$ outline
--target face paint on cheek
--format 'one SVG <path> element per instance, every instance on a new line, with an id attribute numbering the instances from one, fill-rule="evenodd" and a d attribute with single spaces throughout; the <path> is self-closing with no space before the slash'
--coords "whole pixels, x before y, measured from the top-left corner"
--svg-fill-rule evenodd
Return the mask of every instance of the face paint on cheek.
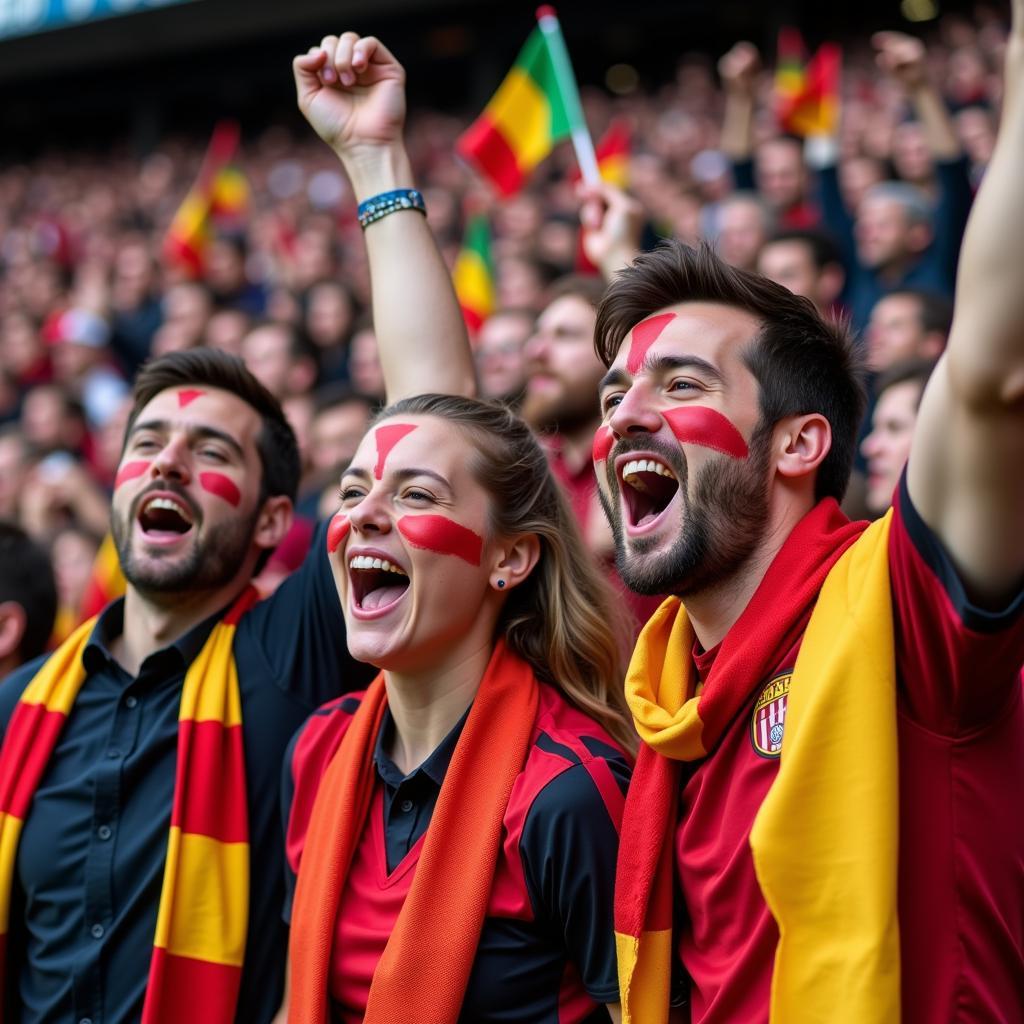
<path id="1" fill-rule="evenodd" d="M 749 449 L 742 436 L 732 423 L 722 414 L 711 408 L 694 406 L 668 410 L 662 414 L 673 433 L 680 442 L 700 445 L 717 451 L 734 458 L 744 459 L 748 457 Z"/>
<path id="2" fill-rule="evenodd" d="M 327 547 L 329 554 L 334 554 L 343 542 L 350 531 L 350 523 L 347 514 L 339 512 L 332 519 L 328 527 L 326 538 Z"/>
<path id="3" fill-rule="evenodd" d="M 375 434 L 378 456 L 374 472 L 375 478 L 379 480 L 382 478 L 386 460 L 391 451 L 396 444 L 411 432 L 416 429 L 416 425 L 402 424 L 393 424 L 377 428 Z"/>
<path id="4" fill-rule="evenodd" d="M 675 313 L 667 313 L 651 317 L 636 325 L 632 331 L 632 338 L 630 350 L 627 360 L 627 370 L 632 374 L 637 374 L 649 349 L 658 338 L 669 322 L 677 318 Z"/>
<path id="5" fill-rule="evenodd" d="M 217 496 L 236 507 L 240 504 L 241 494 L 236 484 L 228 477 L 222 474 L 214 472 L 199 473 L 199 482 L 202 488 L 213 495 Z"/>
<path id="6" fill-rule="evenodd" d="M 183 389 L 177 393 L 177 397 L 180 409 L 186 406 L 196 399 L 206 394 L 205 391 L 197 389 Z"/>
<path id="7" fill-rule="evenodd" d="M 614 442 L 614 435 L 610 427 L 603 426 L 598 428 L 593 441 L 592 454 L 594 463 L 607 462 L 611 448 Z"/>
<path id="8" fill-rule="evenodd" d="M 471 530 L 443 516 L 437 515 L 412 515 L 400 517 L 397 524 L 400 533 L 412 546 L 440 554 L 458 557 L 475 566 L 479 566 L 482 555 L 482 537 Z"/>
<path id="9" fill-rule="evenodd" d="M 116 475 L 114 486 L 115 490 L 127 481 L 136 478 L 145 474 L 151 465 L 150 461 L 142 460 L 138 460 L 126 463 L 120 467 Z"/>

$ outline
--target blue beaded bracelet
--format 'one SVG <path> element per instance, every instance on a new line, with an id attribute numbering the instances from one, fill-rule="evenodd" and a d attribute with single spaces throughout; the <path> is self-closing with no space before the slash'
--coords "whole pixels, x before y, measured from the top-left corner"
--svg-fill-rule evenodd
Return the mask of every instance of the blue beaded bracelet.
<path id="1" fill-rule="evenodd" d="M 402 188 L 385 192 L 371 197 L 359 204 L 357 214 L 360 225 L 365 230 L 367 226 L 397 211 L 412 209 L 426 215 L 426 208 L 423 196 L 417 189 Z"/>

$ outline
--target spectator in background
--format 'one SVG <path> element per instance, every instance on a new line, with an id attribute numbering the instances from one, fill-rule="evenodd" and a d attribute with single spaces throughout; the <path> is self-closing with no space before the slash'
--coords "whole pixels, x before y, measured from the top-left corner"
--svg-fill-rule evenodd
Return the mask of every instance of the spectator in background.
<path id="1" fill-rule="evenodd" d="M 232 234 L 220 236 L 212 240 L 207 250 L 204 271 L 204 280 L 218 305 L 225 308 L 236 308 L 255 318 L 265 315 L 267 301 L 266 291 L 261 285 L 249 280 L 246 271 L 247 248 L 243 235 Z"/>
<path id="2" fill-rule="evenodd" d="M 884 372 L 898 362 L 910 359 L 922 359 L 934 361 L 944 351 L 952 322 L 953 304 L 945 295 L 918 289 L 903 289 L 891 293 L 880 299 L 871 312 L 867 333 L 867 366 L 872 373 Z"/>
<path id="3" fill-rule="evenodd" d="M 172 285 L 165 290 L 162 302 L 163 327 L 173 326 L 180 336 L 181 340 L 177 350 L 192 348 L 200 344 L 209 319 L 213 311 L 213 302 L 210 292 L 206 286 L 198 282 L 183 281 Z"/>
<path id="4" fill-rule="evenodd" d="M 45 552 L 17 525 L 0 519 L 0 678 L 42 654 L 50 638 L 57 608 L 57 595 L 53 570 Z"/>
<path id="5" fill-rule="evenodd" d="M 739 269 L 752 270 L 756 268 L 758 255 L 774 228 L 771 212 L 766 203 L 754 192 L 737 192 L 718 203 L 716 222 L 718 250 L 724 260 Z"/>
<path id="6" fill-rule="evenodd" d="M 209 318 L 206 324 L 201 344 L 219 349 L 227 354 L 241 356 L 243 339 L 253 324 L 248 314 L 238 309 L 217 309 Z"/>
<path id="7" fill-rule="evenodd" d="M 917 358 L 895 363 L 878 379 L 870 432 L 861 444 L 861 452 L 867 463 L 867 484 L 864 502 L 872 519 L 880 516 L 890 507 L 897 484 L 908 459 L 919 406 L 926 385 L 936 361 Z"/>
<path id="8" fill-rule="evenodd" d="M 28 447 L 20 430 L 16 425 L 10 424 L 0 428 L 0 520 L 18 521 L 21 496 L 28 472 L 30 459 Z"/>
<path id="9" fill-rule="evenodd" d="M 315 384 L 318 372 L 314 349 L 297 328 L 282 322 L 266 321 L 252 328 L 242 340 L 241 355 L 248 369 L 278 400 L 305 393 Z"/>
<path id="10" fill-rule="evenodd" d="M 53 644 L 60 644 L 82 620 L 80 612 L 84 595 L 91 578 L 94 564 L 102 536 L 76 524 L 70 524 L 59 529 L 50 541 L 50 553 L 57 592 L 57 612 L 53 628 Z"/>
<path id="11" fill-rule="evenodd" d="M 791 229 L 778 232 L 766 241 L 758 254 L 757 267 L 758 272 L 792 291 L 809 299 L 822 315 L 834 314 L 845 282 L 845 274 L 839 249 L 825 233 L 813 229 Z"/>
<path id="12" fill-rule="evenodd" d="M 120 248 L 115 259 L 110 290 L 110 306 L 112 333 L 111 340 L 112 348 L 121 366 L 128 375 L 133 375 L 150 354 L 153 338 L 162 321 L 162 312 L 158 289 L 156 267 L 146 240 L 142 235 L 127 240 Z"/>
<path id="13" fill-rule="evenodd" d="M 356 313 L 354 299 L 345 284 L 337 280 L 324 280 L 313 285 L 305 295 L 304 310 L 304 331 L 317 349 L 321 381 L 325 383 L 348 380 L 348 344 L 354 325 Z"/>
<path id="14" fill-rule="evenodd" d="M 371 320 L 367 317 L 358 323 L 350 342 L 348 358 L 348 377 L 354 389 L 380 403 L 384 401 L 385 385 L 375 331 Z"/>
<path id="15" fill-rule="evenodd" d="M 54 384 L 35 386 L 25 397 L 21 408 L 20 425 L 23 436 L 36 454 L 42 455 L 61 450 L 76 454 L 88 454 L 91 448 L 91 441 L 84 412 L 80 404 L 68 395 L 65 390 Z"/>
<path id="16" fill-rule="evenodd" d="M 525 346 L 534 329 L 535 316 L 531 310 L 510 308 L 497 310 L 485 320 L 478 331 L 474 353 L 477 369 L 481 397 L 503 401 L 515 409 L 522 402 L 526 381 Z"/>

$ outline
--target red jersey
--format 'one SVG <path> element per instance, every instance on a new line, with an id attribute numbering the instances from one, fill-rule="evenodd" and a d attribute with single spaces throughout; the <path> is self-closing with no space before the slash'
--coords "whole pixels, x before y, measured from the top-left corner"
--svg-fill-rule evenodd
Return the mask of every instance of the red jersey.
<path id="1" fill-rule="evenodd" d="M 1020 786 L 1024 776 L 1024 703 L 1020 670 L 1024 655 L 1024 593 L 998 614 L 979 609 L 970 603 L 945 551 L 913 507 L 903 481 L 898 490 L 889 546 L 896 648 L 900 826 L 899 901 L 903 1018 L 909 1024 L 1024 1021 L 1024 830 Z M 754 688 L 747 709 L 732 723 L 711 756 L 684 770 L 679 823 L 675 839 L 677 873 L 683 912 L 678 931 L 678 954 L 689 977 L 692 1020 L 701 1024 L 753 1024 L 768 1020 L 769 994 L 778 931 L 757 884 L 749 842 L 753 820 L 777 774 L 790 678 L 800 646 L 799 641 Z M 700 678 L 708 673 L 717 650 L 694 654 Z"/>

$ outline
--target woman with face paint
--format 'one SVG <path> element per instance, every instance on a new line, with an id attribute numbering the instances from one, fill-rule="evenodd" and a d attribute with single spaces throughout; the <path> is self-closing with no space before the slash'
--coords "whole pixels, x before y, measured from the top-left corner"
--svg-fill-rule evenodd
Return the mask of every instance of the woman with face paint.
<path id="1" fill-rule="evenodd" d="M 326 705 L 296 735 L 286 769 L 289 864 L 297 876 L 291 910 L 289 1021 L 451 1022 L 464 1021 L 579 1022 L 617 1018 L 618 995 L 612 915 L 612 888 L 620 814 L 635 740 L 623 714 L 621 658 L 610 594 L 585 549 L 541 449 L 525 424 L 501 406 L 436 394 L 402 400 L 384 411 L 341 479 L 341 504 L 327 539 L 352 654 L 383 669 L 369 690 Z"/>

